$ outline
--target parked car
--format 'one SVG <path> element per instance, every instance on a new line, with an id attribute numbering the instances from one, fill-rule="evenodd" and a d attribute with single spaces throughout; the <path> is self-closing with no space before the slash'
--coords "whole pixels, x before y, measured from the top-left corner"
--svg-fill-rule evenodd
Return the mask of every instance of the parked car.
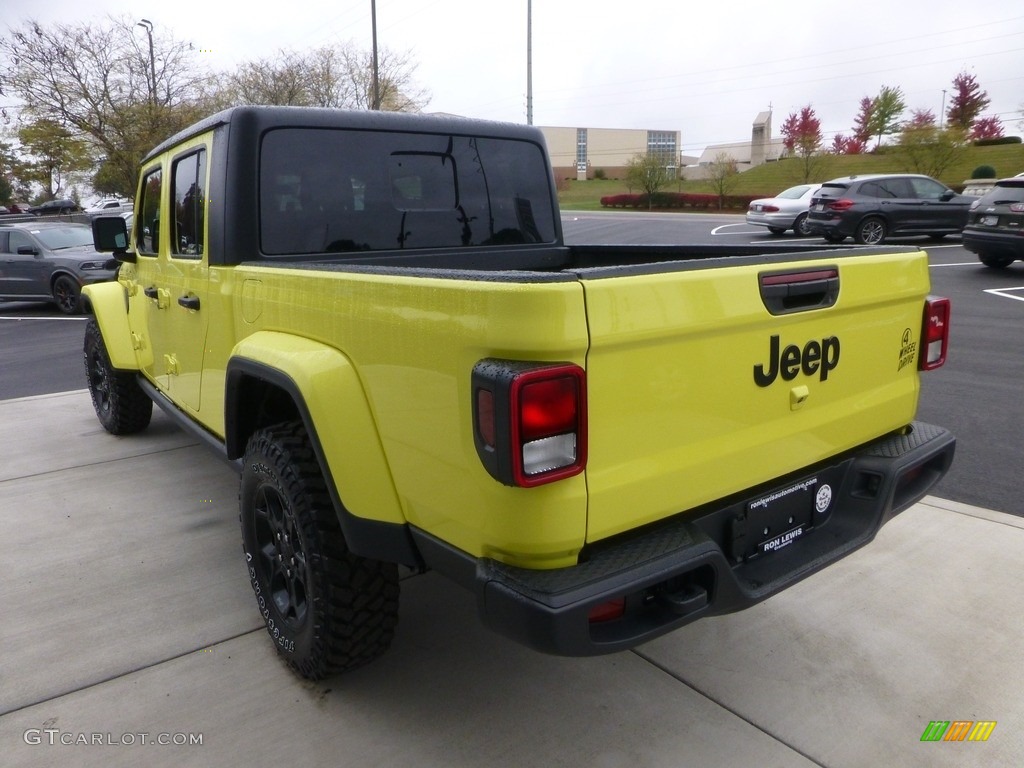
<path id="1" fill-rule="evenodd" d="M 746 213 L 746 220 L 748 224 L 766 227 L 772 235 L 781 235 L 786 231 L 792 229 L 797 236 L 805 236 L 810 234 L 806 227 L 807 216 L 812 197 L 821 187 L 817 184 L 805 184 L 788 188 L 773 198 L 758 199 L 751 202 Z"/>
<path id="2" fill-rule="evenodd" d="M 9 212 L 13 214 L 28 214 L 31 207 L 27 203 L 19 202 L 12 202 L 7 205 Z"/>
<path id="3" fill-rule="evenodd" d="M 858 244 L 879 245 L 889 236 L 908 235 L 927 235 L 938 240 L 948 234 L 959 233 L 967 223 L 968 209 L 976 198 L 958 194 L 936 180 L 924 175 L 906 174 L 875 174 L 838 178 L 824 183 L 812 199 L 807 221 L 809 231 L 835 244 L 851 236 Z"/>
<path id="4" fill-rule="evenodd" d="M 987 193 L 972 204 L 966 226 L 963 231 L 963 246 L 968 250 L 977 254 L 981 262 L 990 268 L 1001 269 L 1006 268 L 1016 260 L 1024 260 L 1024 173 L 1014 177 L 1001 180 Z"/>
<path id="5" fill-rule="evenodd" d="M 29 207 L 28 212 L 34 215 L 54 215 L 58 214 L 78 212 L 82 210 L 72 199 L 56 199 L 47 201 L 37 206 Z"/>
<path id="6" fill-rule="evenodd" d="M 11 213 L 9 209 L 5 206 L 0 206 L 0 215 L 4 215 L 9 214 Z"/>
<path id="7" fill-rule="evenodd" d="M 92 217 L 100 215 L 114 215 L 132 211 L 133 205 L 132 201 L 109 198 L 110 199 L 102 199 L 84 209 L 84 213 Z"/>
<path id="8" fill-rule="evenodd" d="M 82 286 L 115 279 L 118 262 L 94 250 L 91 228 L 84 224 L 57 222 L 25 222 L 0 225 L 0 300 L 53 301 L 64 314 L 75 314 L 81 311 L 80 295 Z"/>

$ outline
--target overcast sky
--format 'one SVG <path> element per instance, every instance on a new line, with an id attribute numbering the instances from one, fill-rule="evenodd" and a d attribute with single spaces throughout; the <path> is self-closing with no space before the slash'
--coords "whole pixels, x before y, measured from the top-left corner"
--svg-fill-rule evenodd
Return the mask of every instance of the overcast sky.
<path id="1" fill-rule="evenodd" d="M 775 137 L 786 116 L 808 103 L 817 111 L 828 144 L 835 132 L 849 133 L 862 97 L 876 95 L 883 85 L 902 88 L 909 108 L 931 109 L 938 117 L 958 72 L 972 72 L 992 100 L 985 113 L 1001 117 L 1006 135 L 1024 134 L 1024 1 L 992 0 L 977 5 L 961 0 L 861 0 L 855 3 L 652 0 L 533 0 L 533 114 L 535 125 L 681 130 L 683 152 L 696 155 L 708 144 L 749 139 L 753 117 L 772 106 Z M 379 45 L 398 51 L 410 51 L 418 65 L 415 80 L 432 94 L 426 110 L 525 123 L 527 94 L 527 0 L 376 0 Z M 154 23 L 156 36 L 169 29 L 176 39 L 192 41 L 212 70 L 229 69 L 243 60 L 341 43 L 371 48 L 371 0 L 311 0 L 237 3 L 214 0 L 50 0 L 40 4 L 16 3 L 21 19 L 5 7 L 2 24 L 12 25 L 31 17 L 43 23 L 101 21 L 109 14 L 146 18 Z"/>

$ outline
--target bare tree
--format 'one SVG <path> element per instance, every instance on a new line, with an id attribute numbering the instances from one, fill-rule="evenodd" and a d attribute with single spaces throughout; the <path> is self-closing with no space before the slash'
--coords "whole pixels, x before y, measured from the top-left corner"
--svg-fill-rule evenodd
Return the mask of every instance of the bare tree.
<path id="1" fill-rule="evenodd" d="M 133 194 L 138 161 L 147 150 L 208 111 L 212 77 L 198 67 L 190 44 L 177 41 L 158 28 L 152 36 L 139 34 L 135 21 L 129 18 L 111 18 L 102 24 L 83 23 L 46 26 L 29 20 L 0 41 L 0 92 L 21 99 L 20 119 L 25 124 L 44 119 L 78 132 L 107 166 L 107 176 L 122 194 Z"/>
<path id="2" fill-rule="evenodd" d="M 724 198 L 733 187 L 738 179 L 738 171 L 736 161 L 725 152 L 719 152 L 709 166 L 707 178 L 719 197 L 719 210 L 723 210 Z"/>
<path id="3" fill-rule="evenodd" d="M 960 128 L 949 126 L 942 130 L 936 126 L 934 114 L 929 110 L 915 110 L 912 119 L 905 125 L 899 136 L 897 145 L 899 154 L 910 171 L 936 177 L 941 175 L 959 155 L 965 144 L 965 132 Z"/>
<path id="4" fill-rule="evenodd" d="M 305 54 L 281 51 L 275 59 L 262 59 L 244 63 L 228 80 L 235 101 L 252 104 L 303 105 L 367 110 L 372 107 L 372 54 L 348 45 L 337 47 L 322 47 Z M 427 92 L 416 85 L 413 78 L 416 68 L 410 53 L 396 54 L 385 49 L 379 53 L 379 82 L 381 109 L 391 111 L 418 111 L 430 100 Z"/>
<path id="5" fill-rule="evenodd" d="M 635 154 L 627 163 L 626 178 L 627 183 L 631 189 L 635 187 L 641 189 L 647 197 L 649 211 L 652 208 L 655 194 L 672 180 L 671 175 L 665 163 L 665 158 L 659 153 L 644 152 Z"/>

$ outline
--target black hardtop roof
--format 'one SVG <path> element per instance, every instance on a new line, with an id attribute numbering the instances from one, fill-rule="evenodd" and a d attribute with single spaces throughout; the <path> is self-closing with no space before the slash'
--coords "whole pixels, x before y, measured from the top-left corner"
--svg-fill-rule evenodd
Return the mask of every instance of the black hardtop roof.
<path id="1" fill-rule="evenodd" d="M 527 125 L 482 120 L 443 114 L 428 115 L 378 111 L 366 111 L 311 107 L 271 106 L 237 106 L 218 112 L 186 128 L 162 142 L 145 156 L 141 162 L 147 162 L 175 145 L 219 126 L 243 120 L 256 121 L 261 131 L 284 127 L 332 128 L 433 133 L 524 139 L 545 145 L 540 130 Z"/>

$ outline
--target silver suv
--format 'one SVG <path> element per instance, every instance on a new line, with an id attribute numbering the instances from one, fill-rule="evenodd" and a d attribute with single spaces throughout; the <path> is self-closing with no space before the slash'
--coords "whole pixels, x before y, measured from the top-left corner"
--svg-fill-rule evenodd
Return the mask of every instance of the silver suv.
<path id="1" fill-rule="evenodd" d="M 960 232 L 966 224 L 969 207 L 976 198 L 958 194 L 931 177 L 912 174 L 875 174 L 838 178 L 824 183 L 812 199 L 806 226 L 811 234 L 822 236 L 830 242 L 837 243 L 851 236 L 858 244 L 879 245 L 889 236 L 908 235 L 927 235 L 935 239 Z"/>

